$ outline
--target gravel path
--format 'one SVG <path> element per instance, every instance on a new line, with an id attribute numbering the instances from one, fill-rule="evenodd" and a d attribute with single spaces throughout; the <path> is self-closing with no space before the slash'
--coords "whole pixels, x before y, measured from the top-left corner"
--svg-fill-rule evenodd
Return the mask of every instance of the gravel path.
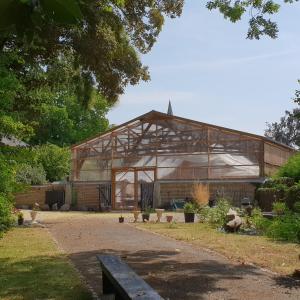
<path id="1" fill-rule="evenodd" d="M 100 297 L 102 288 L 101 283 L 101 271 L 94 255 L 102 253 L 108 253 L 120 255 L 129 265 L 166 299 L 182 300 L 187 299 L 279 299 L 300 299 L 300 285 L 285 278 L 274 276 L 257 268 L 233 263 L 222 257 L 202 249 L 193 247 L 186 243 L 177 241 L 142 230 L 137 229 L 130 224 L 119 224 L 115 219 L 89 218 L 76 217 L 68 220 L 59 219 L 54 221 L 46 220 L 44 222 L 62 249 L 68 253 L 71 259 L 92 288 Z"/>

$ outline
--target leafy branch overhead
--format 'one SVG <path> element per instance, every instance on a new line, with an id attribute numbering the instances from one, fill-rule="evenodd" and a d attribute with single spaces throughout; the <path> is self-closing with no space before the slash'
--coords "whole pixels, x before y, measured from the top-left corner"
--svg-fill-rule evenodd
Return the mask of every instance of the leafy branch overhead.
<path id="1" fill-rule="evenodd" d="M 278 1 L 268 0 L 253 0 L 243 1 L 235 0 L 237 1 L 225 0 L 215 0 L 207 2 L 207 8 L 211 10 L 218 9 L 223 15 L 225 19 L 229 19 L 231 22 L 238 22 L 247 11 L 250 16 L 248 33 L 247 36 L 250 39 L 260 39 L 260 37 L 265 35 L 272 38 L 276 38 L 278 33 L 278 28 L 277 23 L 270 19 L 270 15 L 277 14 L 280 8 Z M 299 0 L 284 0 L 283 2 L 291 4 Z"/>
<path id="2" fill-rule="evenodd" d="M 178 16 L 182 13 L 183 0 L 158 0 L 154 1 L 144 0 L 108 0 L 104 1 L 90 0 L 81 1 L 77 0 L 0 0 L 0 49 L 7 52 L 19 49 L 26 57 L 26 62 L 31 60 L 37 62 L 41 65 L 48 66 L 48 60 L 59 56 L 65 52 L 71 52 L 74 57 L 76 67 L 80 70 L 78 78 L 80 96 L 84 96 L 83 102 L 88 103 L 90 99 L 91 87 L 96 87 L 99 93 L 112 103 L 116 102 L 119 95 L 123 93 L 125 87 L 129 84 L 135 85 L 142 80 L 149 80 L 149 74 L 147 68 L 141 62 L 138 53 L 146 53 L 151 50 L 161 30 L 166 16 L 173 18 Z"/>

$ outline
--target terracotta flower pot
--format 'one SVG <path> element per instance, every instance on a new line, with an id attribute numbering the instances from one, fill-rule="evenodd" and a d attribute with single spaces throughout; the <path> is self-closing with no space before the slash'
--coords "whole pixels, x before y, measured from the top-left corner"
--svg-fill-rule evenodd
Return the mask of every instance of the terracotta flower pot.
<path id="1" fill-rule="evenodd" d="M 170 223 L 172 222 L 173 218 L 173 216 L 171 215 L 167 215 L 166 218 L 167 222 Z"/>

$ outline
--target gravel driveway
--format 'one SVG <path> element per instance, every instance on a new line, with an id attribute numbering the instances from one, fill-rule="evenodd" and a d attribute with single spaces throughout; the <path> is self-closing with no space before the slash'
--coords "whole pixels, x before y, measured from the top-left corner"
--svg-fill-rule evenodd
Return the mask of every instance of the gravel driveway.
<path id="1" fill-rule="evenodd" d="M 166 299 L 182 300 L 187 299 L 267 299 L 300 299 L 300 284 L 285 278 L 278 277 L 251 266 L 236 264 L 218 255 L 185 243 L 157 235 L 146 231 L 140 230 L 129 224 L 118 224 L 116 218 L 91 218 L 76 216 L 74 218 L 51 220 L 44 220 L 44 222 L 59 245 L 69 256 L 72 261 L 96 293 L 100 296 L 102 288 L 101 283 L 101 269 L 94 255 L 102 253 L 108 253 L 120 255 L 129 265 Z"/>

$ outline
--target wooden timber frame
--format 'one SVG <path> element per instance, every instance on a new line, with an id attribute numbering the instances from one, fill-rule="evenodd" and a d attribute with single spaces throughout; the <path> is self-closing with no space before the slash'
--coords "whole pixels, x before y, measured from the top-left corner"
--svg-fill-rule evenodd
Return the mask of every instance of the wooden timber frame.
<path id="1" fill-rule="evenodd" d="M 115 174 L 119 171 L 133 170 L 135 174 L 139 170 L 154 170 L 155 181 L 162 182 L 166 180 L 176 180 L 180 181 L 191 180 L 197 181 L 206 180 L 250 180 L 262 179 L 267 176 L 271 175 L 295 153 L 294 149 L 261 136 L 174 116 L 169 115 L 155 111 L 150 112 L 131 120 L 104 133 L 91 138 L 72 146 L 72 182 L 96 181 L 112 181 L 112 191 L 113 209 L 115 205 Z M 135 186 L 135 199 L 137 204 L 137 192 L 138 186 Z"/>

